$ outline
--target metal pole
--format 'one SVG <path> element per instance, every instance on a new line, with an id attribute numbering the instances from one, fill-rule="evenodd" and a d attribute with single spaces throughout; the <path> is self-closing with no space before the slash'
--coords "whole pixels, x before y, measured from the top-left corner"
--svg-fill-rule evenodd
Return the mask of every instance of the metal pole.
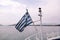
<path id="1" fill-rule="evenodd" d="M 41 11 L 42 13 L 41 8 L 39 8 L 39 13 L 41 13 L 37 16 L 40 16 L 40 28 L 41 36 L 41 40 L 43 40 L 42 33 L 42 15 Z"/>
<path id="2" fill-rule="evenodd" d="M 39 8 L 39 13 L 41 13 L 37 16 L 40 16 L 40 27 L 42 24 L 42 15 L 41 11 L 42 13 L 41 8 Z"/>

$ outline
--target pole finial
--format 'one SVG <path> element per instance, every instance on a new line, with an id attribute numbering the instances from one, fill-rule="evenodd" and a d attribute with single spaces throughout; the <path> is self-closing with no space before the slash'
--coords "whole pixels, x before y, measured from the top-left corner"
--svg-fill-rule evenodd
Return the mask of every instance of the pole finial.
<path id="1" fill-rule="evenodd" d="M 25 10 L 28 12 L 28 9 Z"/>
<path id="2" fill-rule="evenodd" d="M 40 7 L 39 9 L 41 9 Z"/>

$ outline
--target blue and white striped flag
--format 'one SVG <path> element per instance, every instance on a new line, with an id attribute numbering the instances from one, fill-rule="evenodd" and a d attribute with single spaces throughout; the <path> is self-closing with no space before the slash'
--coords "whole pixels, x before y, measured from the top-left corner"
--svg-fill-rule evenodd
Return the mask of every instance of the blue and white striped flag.
<path id="1" fill-rule="evenodd" d="M 15 28 L 20 32 L 22 32 L 26 26 L 27 26 L 33 22 L 28 12 L 28 10 L 23 17 L 21 19 L 16 25 Z"/>

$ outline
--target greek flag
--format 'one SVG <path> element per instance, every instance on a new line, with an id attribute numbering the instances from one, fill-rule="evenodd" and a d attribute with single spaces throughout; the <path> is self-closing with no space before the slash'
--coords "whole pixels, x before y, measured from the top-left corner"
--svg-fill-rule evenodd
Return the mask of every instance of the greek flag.
<path id="1" fill-rule="evenodd" d="M 23 17 L 21 19 L 16 25 L 15 28 L 20 32 L 22 32 L 26 26 L 27 26 L 33 22 L 28 12 L 28 10 Z"/>

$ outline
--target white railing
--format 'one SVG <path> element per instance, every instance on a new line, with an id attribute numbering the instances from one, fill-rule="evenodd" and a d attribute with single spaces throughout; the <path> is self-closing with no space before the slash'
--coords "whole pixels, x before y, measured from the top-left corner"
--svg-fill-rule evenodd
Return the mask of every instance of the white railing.
<path id="1" fill-rule="evenodd" d="M 51 38 L 58 37 L 59 36 L 58 32 L 53 32 L 45 35 L 47 35 L 47 40 Z"/>
<path id="2" fill-rule="evenodd" d="M 42 30 L 42 34 L 43 40 L 48 40 L 48 39 L 60 36 L 60 31 L 59 33 L 60 27 L 55 27 L 57 28 L 53 27 L 55 28 L 52 27 L 49 27 L 49 31 L 48 28 L 42 28 L 45 30 Z M 36 33 L 24 39 L 27 40 L 41 40 L 41 31 L 38 31 L 38 33 Z M 41 29 L 40 28 L 40 30 L 41 30 Z"/>
<path id="3" fill-rule="evenodd" d="M 34 37 L 35 40 L 40 40 L 37 35 L 41 33 L 37 33 L 35 34 L 34 34 L 26 38 L 25 40 L 32 40 L 30 39 Z"/>
<path id="4" fill-rule="evenodd" d="M 39 33 L 34 34 L 24 39 L 27 40 L 42 40 L 38 37 L 40 36 L 41 37 L 40 33 L 41 35 L 40 31 Z M 57 33 L 59 32 L 54 33 L 56 32 L 51 32 L 53 33 L 47 33 L 45 34 L 46 38 L 45 36 L 46 40 L 47 40 L 51 38 L 53 38 L 59 36 Z"/>

